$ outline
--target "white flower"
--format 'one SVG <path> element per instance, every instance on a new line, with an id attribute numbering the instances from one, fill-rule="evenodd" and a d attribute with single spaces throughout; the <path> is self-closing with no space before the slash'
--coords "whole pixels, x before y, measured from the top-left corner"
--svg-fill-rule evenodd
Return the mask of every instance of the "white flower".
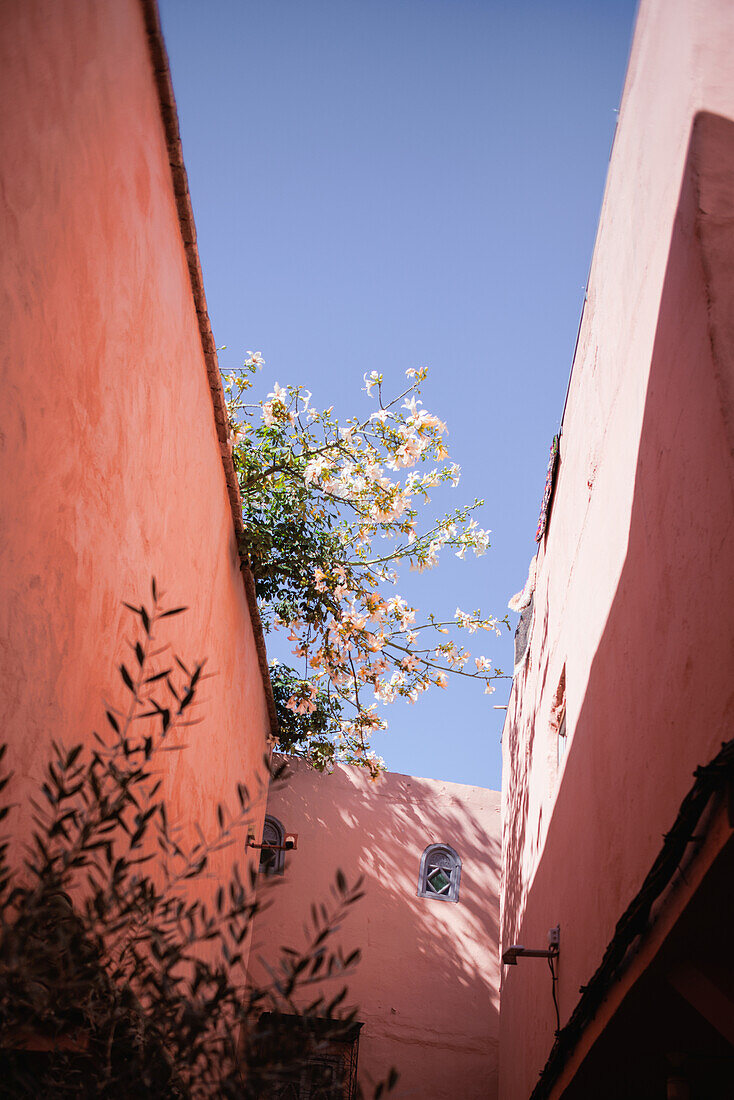
<path id="1" fill-rule="evenodd" d="M 304 480 L 307 484 L 311 484 L 315 481 L 320 478 L 323 471 L 328 465 L 328 459 L 322 455 L 312 459 L 307 464 L 304 471 Z"/>
<path id="2" fill-rule="evenodd" d="M 395 470 L 405 467 L 406 468 L 413 466 L 422 453 L 426 446 L 426 441 L 422 440 L 413 433 L 406 438 L 404 442 L 397 450 L 394 458 L 387 462 L 388 468 Z"/>
<path id="3" fill-rule="evenodd" d="M 275 422 L 287 419 L 291 424 L 295 423 L 295 413 L 288 413 L 286 401 L 288 396 L 286 388 L 281 387 L 276 381 L 273 392 L 269 393 L 266 400 L 263 405 L 262 414 L 262 418 L 267 426 L 272 426 Z"/>
<path id="4" fill-rule="evenodd" d="M 474 633 L 478 628 L 479 624 L 478 619 L 478 612 L 474 612 L 469 614 L 463 612 L 457 606 L 455 615 L 459 628 L 467 628 L 470 633 Z"/>
<path id="5" fill-rule="evenodd" d="M 321 569 L 317 567 L 314 570 L 313 576 L 315 589 L 321 593 L 326 592 L 327 588 L 325 581 L 325 575 Z"/>
<path id="6" fill-rule="evenodd" d="M 437 417 L 422 409 L 415 417 L 418 428 L 436 428 L 441 435 L 447 431 L 446 424 Z"/>
<path id="7" fill-rule="evenodd" d="M 373 388 L 381 382 L 382 376 L 377 371 L 373 370 L 369 375 L 365 373 L 363 377 L 365 382 L 365 391 L 371 398 Z"/>

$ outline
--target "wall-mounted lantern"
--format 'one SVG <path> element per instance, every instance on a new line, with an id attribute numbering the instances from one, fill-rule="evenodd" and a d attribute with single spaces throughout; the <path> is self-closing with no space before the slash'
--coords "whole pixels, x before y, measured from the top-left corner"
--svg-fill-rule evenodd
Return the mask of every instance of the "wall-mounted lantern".
<path id="1" fill-rule="evenodd" d="M 512 944 L 502 955 L 502 962 L 507 965 L 517 965 L 517 959 L 526 957 L 535 958 L 546 958 L 549 967 L 552 981 L 551 989 L 556 1018 L 556 1037 L 560 1032 L 560 1013 L 556 989 L 558 977 L 554 962 L 558 959 L 560 952 L 560 925 L 556 925 L 548 931 L 548 949 L 532 949 L 519 944 Z"/>
<path id="2" fill-rule="evenodd" d="M 264 850 L 275 851 L 290 851 L 297 850 L 298 834 L 294 833 L 285 833 L 282 845 L 266 843 L 259 844 L 255 843 L 253 835 L 248 835 L 248 847 Z"/>
<path id="3" fill-rule="evenodd" d="M 512 945 L 502 954 L 502 963 L 509 965 L 517 965 L 518 958 L 524 957 L 553 959 L 557 958 L 560 952 L 560 926 L 558 925 L 548 931 L 548 949 L 531 949 L 519 944 Z"/>

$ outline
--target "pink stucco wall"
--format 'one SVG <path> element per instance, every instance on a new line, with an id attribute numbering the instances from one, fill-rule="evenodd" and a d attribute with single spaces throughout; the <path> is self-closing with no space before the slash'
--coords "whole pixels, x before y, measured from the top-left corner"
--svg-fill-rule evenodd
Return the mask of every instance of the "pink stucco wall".
<path id="1" fill-rule="evenodd" d="M 339 936 L 346 950 L 360 947 L 363 956 L 349 983 L 349 1003 L 359 1006 L 358 1017 L 363 1023 L 359 1052 L 360 1082 L 367 1088 L 395 1065 L 402 1076 L 393 1096 L 429 1100 L 490 1100 L 497 1095 L 499 794 L 485 789 L 389 773 L 374 785 L 361 770 L 340 766 L 330 775 L 322 775 L 293 760 L 286 784 L 271 790 L 267 808 L 287 829 L 299 833 L 298 851 L 286 854 L 284 875 L 264 880 L 258 895 L 269 904 L 255 922 L 253 955 L 273 961 L 279 947 L 302 945 L 311 902 L 327 899 L 338 868 L 352 881 L 364 874 L 366 896 L 355 905 Z M 428 844 L 448 843 L 462 858 L 459 902 L 454 903 L 417 897 L 420 858 Z M 262 973 L 253 960 L 253 973 Z"/>
<path id="2" fill-rule="evenodd" d="M 269 719 L 240 565 L 212 404 L 141 3 L 135 0 L 25 0 L 2 5 L 0 44 L 0 174 L 2 354 L 0 464 L 0 729 L 15 776 L 11 795 L 21 804 L 13 820 L 18 834 L 27 824 L 27 792 L 40 776 L 52 735 L 69 743 L 86 738 L 103 720 L 102 699 L 121 695 L 116 663 L 125 655 L 131 620 L 121 602 L 147 599 L 153 574 L 171 602 L 191 609 L 171 623 L 166 635 L 185 659 L 207 658 L 211 674 L 187 751 L 169 755 L 166 792 L 174 814 L 212 829 L 215 803 L 233 793 L 236 779 L 253 780 L 262 760 Z"/>
<path id="3" fill-rule="evenodd" d="M 732 365 L 734 179 L 734 7 L 729 0 L 643 0 L 638 18 L 563 426 L 560 469 L 547 539 L 539 552 L 535 610 L 528 656 L 514 683 L 504 733 L 502 942 L 544 947 L 548 928 L 561 923 L 560 1024 L 567 1020 L 613 933 L 616 921 L 641 884 L 691 782 L 694 767 L 709 760 L 732 734 L 734 502 L 734 372 Z M 552 1046 L 555 1021 L 546 967 L 530 960 L 503 969 L 500 1089 L 502 1100 L 526 1100 Z M 565 668 L 569 747 L 558 769 L 553 709 Z"/>

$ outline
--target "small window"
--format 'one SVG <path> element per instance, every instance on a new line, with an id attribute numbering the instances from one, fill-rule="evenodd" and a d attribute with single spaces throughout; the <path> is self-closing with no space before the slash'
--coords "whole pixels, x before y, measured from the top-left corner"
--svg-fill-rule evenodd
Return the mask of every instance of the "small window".
<path id="1" fill-rule="evenodd" d="M 281 823 L 275 818 L 268 815 L 264 821 L 262 840 L 263 846 L 260 850 L 260 860 L 259 871 L 266 874 L 283 874 L 284 868 L 284 852 L 283 848 L 285 831 Z M 275 846 L 269 849 L 268 845 Z"/>
<path id="2" fill-rule="evenodd" d="M 417 896 L 422 897 L 457 902 L 459 897 L 459 888 L 461 868 L 461 861 L 458 855 L 449 845 L 437 844 L 427 847 L 421 859 Z"/>

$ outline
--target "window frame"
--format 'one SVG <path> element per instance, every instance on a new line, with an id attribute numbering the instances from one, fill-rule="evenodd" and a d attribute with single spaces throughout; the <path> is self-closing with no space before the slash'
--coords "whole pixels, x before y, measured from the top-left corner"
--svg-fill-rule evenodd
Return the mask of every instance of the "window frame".
<path id="1" fill-rule="evenodd" d="M 455 903 L 459 902 L 459 896 L 462 862 L 460 857 L 453 847 L 445 843 L 436 843 L 428 846 L 423 852 L 420 863 L 417 896 L 431 900 L 438 900 Z M 439 893 L 429 887 L 428 879 L 429 871 L 436 865 L 430 861 L 437 856 L 442 856 L 450 861 L 450 883 L 448 891 L 444 893 Z M 446 866 L 439 863 L 438 866 L 445 870 Z"/>

